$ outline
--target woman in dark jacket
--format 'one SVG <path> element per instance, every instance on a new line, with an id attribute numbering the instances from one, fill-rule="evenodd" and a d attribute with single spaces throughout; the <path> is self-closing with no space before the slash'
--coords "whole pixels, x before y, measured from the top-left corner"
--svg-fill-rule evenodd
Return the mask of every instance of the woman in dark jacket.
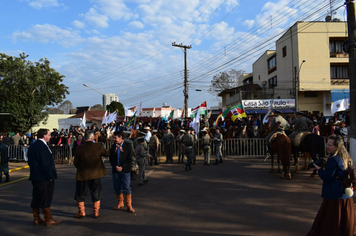
<path id="1" fill-rule="evenodd" d="M 314 164 L 318 171 L 319 177 L 323 180 L 322 191 L 322 195 L 323 201 L 312 227 L 307 236 L 354 236 L 354 231 L 355 217 L 354 202 L 352 196 L 345 195 L 345 191 L 337 177 L 343 180 L 345 176 L 345 169 L 347 168 L 348 162 L 352 162 L 349 154 L 346 150 L 342 138 L 338 135 L 330 135 L 326 147 L 327 151 L 330 155 L 326 163 L 325 170 Z"/>

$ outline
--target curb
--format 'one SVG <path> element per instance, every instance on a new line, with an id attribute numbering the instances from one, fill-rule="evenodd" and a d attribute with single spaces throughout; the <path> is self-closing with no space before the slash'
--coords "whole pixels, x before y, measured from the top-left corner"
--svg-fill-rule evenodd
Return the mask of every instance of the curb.
<path id="1" fill-rule="evenodd" d="M 9 172 L 13 172 L 19 170 L 27 168 L 29 168 L 28 164 L 27 166 L 24 166 L 13 169 L 10 169 Z"/>

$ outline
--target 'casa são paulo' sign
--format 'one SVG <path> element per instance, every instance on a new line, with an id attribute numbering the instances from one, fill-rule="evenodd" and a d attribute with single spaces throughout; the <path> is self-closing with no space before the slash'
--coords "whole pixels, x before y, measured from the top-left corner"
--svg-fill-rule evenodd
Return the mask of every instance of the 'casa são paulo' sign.
<path id="1" fill-rule="evenodd" d="M 272 109 L 294 109 L 295 107 L 295 99 L 273 99 L 271 100 L 242 100 L 242 104 L 244 109 L 246 110 L 259 109 L 269 109 L 272 103 Z"/>

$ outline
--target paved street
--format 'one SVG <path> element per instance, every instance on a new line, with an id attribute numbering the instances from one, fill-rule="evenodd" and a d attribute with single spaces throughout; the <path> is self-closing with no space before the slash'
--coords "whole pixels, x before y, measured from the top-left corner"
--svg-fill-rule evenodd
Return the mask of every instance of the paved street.
<path id="1" fill-rule="evenodd" d="M 102 179 L 104 195 L 98 220 L 93 218 L 92 205 L 89 194 L 86 203 L 86 217 L 82 219 L 76 219 L 72 216 L 77 213 L 76 203 L 73 198 L 75 189 L 75 169 L 73 165 L 56 165 L 59 177 L 55 184 L 55 191 L 52 206 L 53 218 L 63 220 L 62 224 L 55 226 L 33 226 L 32 212 L 30 206 L 32 184 L 25 178 L 30 173 L 28 168 L 11 172 L 11 184 L 0 184 L 0 219 L 1 235 L 134 235 L 252 235 L 295 236 L 305 235 L 310 228 L 318 210 L 322 200 L 320 196 L 322 181 L 318 178 L 309 178 L 310 171 L 303 171 L 293 176 L 291 181 L 282 179 L 278 173 L 269 173 L 270 162 L 263 162 L 263 158 L 232 157 L 226 162 L 217 166 L 204 166 L 202 157 L 198 157 L 197 164 L 193 166 L 193 171 L 186 172 L 181 164 L 163 164 L 153 168 L 148 166 L 149 181 L 145 186 L 139 187 L 136 181 L 132 181 L 134 215 L 124 210 L 115 211 L 111 209 L 117 201 L 112 187 L 111 172 L 108 162 L 106 165 L 110 174 Z"/>

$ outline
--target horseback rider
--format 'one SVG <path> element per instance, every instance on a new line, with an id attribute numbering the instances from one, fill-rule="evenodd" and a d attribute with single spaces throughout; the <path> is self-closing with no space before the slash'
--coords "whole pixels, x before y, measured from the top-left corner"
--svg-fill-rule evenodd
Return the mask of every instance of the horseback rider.
<path id="1" fill-rule="evenodd" d="M 271 124 L 271 128 L 272 132 L 271 132 L 267 135 L 265 139 L 267 144 L 267 155 L 266 159 L 270 156 L 272 148 L 271 147 L 270 140 L 272 136 L 275 132 L 280 132 L 284 133 L 284 132 L 289 125 L 287 121 L 281 116 L 282 112 L 278 110 L 275 110 L 274 113 L 274 117 Z"/>
<path id="2" fill-rule="evenodd" d="M 300 133 L 310 131 L 309 127 L 312 126 L 313 123 L 312 122 L 309 118 L 305 117 L 303 112 L 298 111 L 296 114 L 297 118 L 296 118 L 292 121 L 290 125 L 293 126 L 294 124 L 294 132 L 289 135 L 290 140 L 291 138 L 292 143 L 294 143 L 294 140 L 297 134 L 298 135 Z"/>

